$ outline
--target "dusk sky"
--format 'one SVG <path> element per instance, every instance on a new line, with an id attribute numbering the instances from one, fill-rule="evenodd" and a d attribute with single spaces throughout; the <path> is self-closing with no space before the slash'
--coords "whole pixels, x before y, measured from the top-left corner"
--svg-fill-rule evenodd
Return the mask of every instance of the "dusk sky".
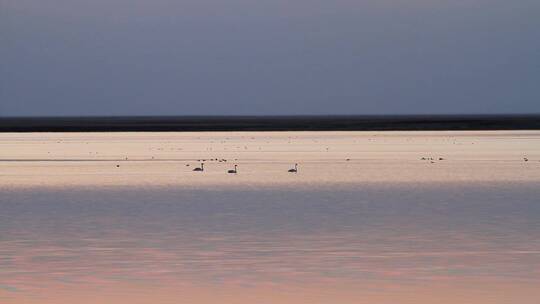
<path id="1" fill-rule="evenodd" d="M 192 115 L 361 114 L 540 113 L 540 0 L 356 0 L 310 0 L 91 0 L 0 0 L 0 116 L 37 115 Z"/>

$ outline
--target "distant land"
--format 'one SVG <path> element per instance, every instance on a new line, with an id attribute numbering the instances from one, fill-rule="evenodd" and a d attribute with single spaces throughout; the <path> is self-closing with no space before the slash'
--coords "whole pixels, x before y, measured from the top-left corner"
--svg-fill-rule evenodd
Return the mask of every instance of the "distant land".
<path id="1" fill-rule="evenodd" d="M 165 131 L 354 131 L 445 130 L 540 130 L 540 113 L 529 115 L 395 115 L 373 116 L 159 116 L 81 117 L 0 117 L 0 132 L 94 132 Z"/>

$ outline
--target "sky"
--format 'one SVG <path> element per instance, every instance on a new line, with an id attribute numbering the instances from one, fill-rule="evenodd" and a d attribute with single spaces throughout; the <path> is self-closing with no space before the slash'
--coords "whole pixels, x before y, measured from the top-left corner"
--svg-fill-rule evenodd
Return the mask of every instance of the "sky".
<path id="1" fill-rule="evenodd" d="M 331 0 L 48 0 L 0 0 L 0 116 L 131 115 L 288 115 L 311 114 L 482 114 L 506 113 L 540 113 L 540 0 Z"/>

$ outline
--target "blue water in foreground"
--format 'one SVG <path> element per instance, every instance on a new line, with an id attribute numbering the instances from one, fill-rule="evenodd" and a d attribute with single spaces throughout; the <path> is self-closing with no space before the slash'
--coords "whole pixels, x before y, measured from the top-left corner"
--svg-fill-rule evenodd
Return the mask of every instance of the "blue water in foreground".
<path id="1" fill-rule="evenodd" d="M 0 289 L 9 292 L 30 292 L 36 283 L 81 284 L 104 284 L 121 281 L 166 282 L 183 281 L 217 284 L 228 281 L 246 285 L 267 282 L 302 282 L 326 280 L 359 281 L 397 281 L 403 283 L 443 279 L 482 279 L 540 281 L 540 185 L 536 184 L 420 184 L 374 184 L 335 188 L 300 188 L 220 189 L 212 190 L 169 188 L 131 188 L 0 190 Z"/>

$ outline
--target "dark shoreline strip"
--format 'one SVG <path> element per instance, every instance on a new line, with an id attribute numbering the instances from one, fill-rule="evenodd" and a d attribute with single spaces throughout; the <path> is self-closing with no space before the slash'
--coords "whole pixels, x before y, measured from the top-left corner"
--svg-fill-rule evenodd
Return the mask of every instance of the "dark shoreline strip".
<path id="1" fill-rule="evenodd" d="M 465 130 L 540 130 L 540 113 L 529 115 L 419 115 L 397 116 L 183 116 L 157 117 L 153 116 L 113 117 L 8 117 L 0 118 L 0 132 L 104 132 L 159 131 L 163 132 L 172 131 L 318 131 L 378 131 Z"/>

